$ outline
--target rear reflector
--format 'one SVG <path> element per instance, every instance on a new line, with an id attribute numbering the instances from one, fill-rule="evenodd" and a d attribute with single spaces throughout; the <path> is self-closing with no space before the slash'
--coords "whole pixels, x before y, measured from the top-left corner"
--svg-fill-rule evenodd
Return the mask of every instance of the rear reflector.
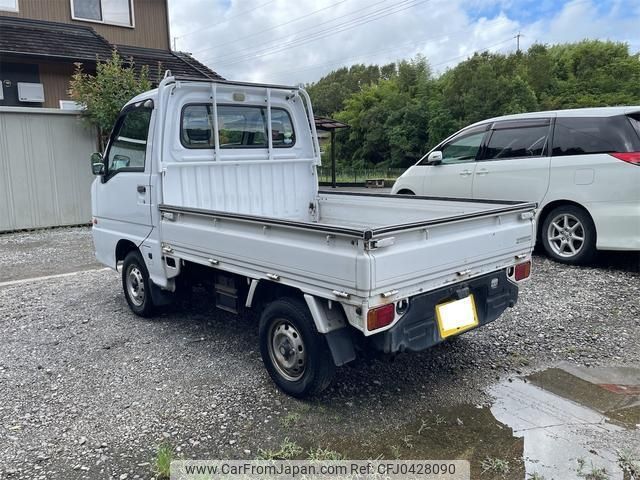
<path id="1" fill-rule="evenodd" d="M 620 160 L 636 165 L 640 165 L 640 152 L 629 152 L 627 153 L 610 153 L 610 155 Z"/>
<path id="2" fill-rule="evenodd" d="M 367 327 L 369 331 L 372 331 L 386 326 L 392 323 L 394 319 L 395 315 L 395 309 L 394 304 L 389 304 L 369 310 L 367 314 Z"/>
<path id="3" fill-rule="evenodd" d="M 525 279 L 529 277 L 531 272 L 531 260 L 523 263 L 518 264 L 515 266 L 514 277 L 516 281 L 520 281 Z"/>

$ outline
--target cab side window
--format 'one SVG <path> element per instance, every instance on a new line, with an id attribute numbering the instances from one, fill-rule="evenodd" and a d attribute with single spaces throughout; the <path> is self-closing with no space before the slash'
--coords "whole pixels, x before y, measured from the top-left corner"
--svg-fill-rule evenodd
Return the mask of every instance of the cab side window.
<path id="1" fill-rule="evenodd" d="M 516 158 L 539 157 L 543 156 L 546 152 L 549 133 L 549 125 L 541 125 L 537 126 L 523 127 L 497 129 L 493 131 L 487 145 L 483 158 L 485 160 L 509 159 Z"/>
<path id="2" fill-rule="evenodd" d="M 115 127 L 107 155 L 107 174 L 110 176 L 120 171 L 144 171 L 145 165 L 146 149 L 152 108 L 140 105 L 132 108 L 121 115 Z"/>

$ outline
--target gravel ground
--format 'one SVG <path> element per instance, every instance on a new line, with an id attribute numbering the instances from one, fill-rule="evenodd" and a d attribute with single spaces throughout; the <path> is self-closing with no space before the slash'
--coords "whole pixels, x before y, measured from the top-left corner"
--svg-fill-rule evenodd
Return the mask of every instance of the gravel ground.
<path id="1" fill-rule="evenodd" d="M 332 448 L 389 431 L 402 431 L 402 426 L 444 406 L 483 404 L 491 400 L 485 390 L 496 382 L 566 361 L 582 365 L 623 365 L 640 367 L 640 278 L 637 255 L 604 256 L 595 267 L 565 267 L 538 256 L 534 262 L 534 278 L 522 287 L 519 303 L 494 323 L 422 353 L 401 355 L 393 361 L 360 362 L 338 370 L 335 383 L 320 397 L 304 403 L 285 396 L 274 387 L 260 361 L 256 325 L 250 318 L 237 318 L 217 309 L 200 294 L 151 320 L 138 319 L 128 309 L 121 290 L 119 275 L 109 270 L 84 271 L 76 275 L 0 286 L 0 321 L 2 337 L 0 352 L 0 473 L 0 478 L 58 479 L 95 478 L 152 478 L 156 448 L 167 443 L 183 458 L 255 458 L 259 449 L 277 447 L 286 436 L 306 447 Z M 94 268 L 88 229 L 66 229 L 0 236 L 0 269 L 5 280 Z"/>
<path id="2" fill-rule="evenodd" d="M 49 275 L 73 272 L 102 267 L 95 260 L 90 228 L 84 227 L 64 228 L 48 230 L 39 230 L 6 234 L 0 234 L 0 282 L 10 281 Z"/>

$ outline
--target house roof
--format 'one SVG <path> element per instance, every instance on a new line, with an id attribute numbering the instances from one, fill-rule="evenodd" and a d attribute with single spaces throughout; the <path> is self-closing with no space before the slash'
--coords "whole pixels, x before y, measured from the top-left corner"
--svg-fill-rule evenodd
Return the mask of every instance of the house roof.
<path id="1" fill-rule="evenodd" d="M 330 131 L 346 128 L 350 128 L 350 125 L 327 117 L 318 116 L 314 116 L 314 122 L 317 130 Z"/>
<path id="2" fill-rule="evenodd" d="M 188 76 L 201 77 L 213 79 L 222 79 L 222 77 L 187 54 L 182 52 L 175 52 L 157 49 L 153 49 L 123 45 L 114 45 L 123 59 L 133 59 L 134 67 L 137 72 L 144 65 L 149 66 L 149 78 L 154 83 L 158 83 L 163 77 L 166 70 L 171 70 L 172 74 L 179 76 Z"/>
<path id="3" fill-rule="evenodd" d="M 124 59 L 132 59 L 137 72 L 144 65 L 148 65 L 150 79 L 154 84 L 159 82 L 168 68 L 174 74 L 200 78 L 223 79 L 218 74 L 196 60 L 187 53 L 122 45 L 112 45 L 89 26 L 28 19 L 14 17 L 0 16 L 0 54 L 28 56 L 75 62 L 95 63 L 97 58 L 103 60 L 109 58 L 114 47 Z"/>
<path id="4" fill-rule="evenodd" d="M 51 57 L 68 59 L 76 61 L 81 60 L 96 61 L 96 55 L 102 57 L 107 57 L 111 55 L 112 46 L 91 28 L 86 26 L 2 16 L 0 16 L 0 54 L 14 54 L 44 57 Z"/>

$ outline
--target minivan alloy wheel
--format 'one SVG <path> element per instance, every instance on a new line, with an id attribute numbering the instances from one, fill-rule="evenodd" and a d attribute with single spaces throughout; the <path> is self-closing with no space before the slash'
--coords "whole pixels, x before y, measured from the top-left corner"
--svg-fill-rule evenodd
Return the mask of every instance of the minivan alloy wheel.
<path id="1" fill-rule="evenodd" d="M 583 247 L 585 242 L 585 234 L 584 227 L 578 218 L 568 213 L 564 213 L 553 218 L 549 224 L 547 231 L 547 238 L 550 248 L 559 256 L 569 258 L 579 254 Z"/>

